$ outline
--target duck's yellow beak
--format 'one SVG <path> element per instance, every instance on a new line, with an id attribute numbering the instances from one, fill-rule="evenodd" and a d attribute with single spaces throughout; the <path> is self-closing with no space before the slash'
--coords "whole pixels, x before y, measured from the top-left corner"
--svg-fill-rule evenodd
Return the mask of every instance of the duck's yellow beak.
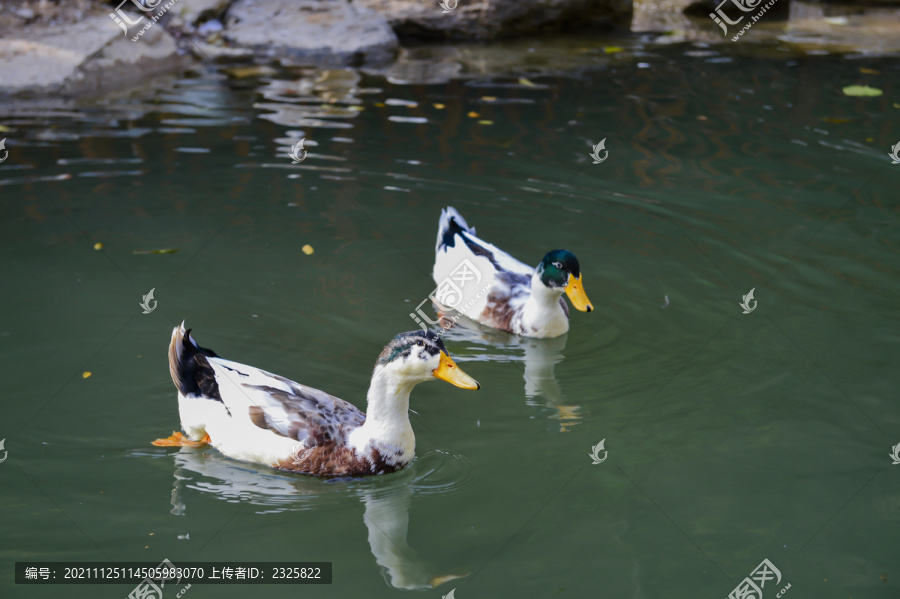
<path id="1" fill-rule="evenodd" d="M 582 282 L 582 275 L 575 277 L 570 273 L 568 284 L 565 288 L 565 292 L 571 301 L 574 307 L 579 311 L 588 312 L 592 311 L 593 307 L 584 290 Z"/>
<path id="2" fill-rule="evenodd" d="M 480 384 L 471 377 L 461 370 L 447 353 L 442 351 L 440 357 L 440 363 L 438 368 L 433 371 L 433 376 L 448 382 L 460 388 L 474 390 L 480 389 Z"/>

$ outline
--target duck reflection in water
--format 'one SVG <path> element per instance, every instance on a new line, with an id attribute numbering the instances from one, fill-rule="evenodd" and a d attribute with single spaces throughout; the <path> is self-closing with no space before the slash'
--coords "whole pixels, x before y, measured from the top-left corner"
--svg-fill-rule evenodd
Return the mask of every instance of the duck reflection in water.
<path id="1" fill-rule="evenodd" d="M 567 334 L 557 337 L 544 339 L 524 337 L 487 327 L 455 312 L 445 312 L 438 309 L 438 319 L 434 331 L 453 343 L 457 348 L 453 354 L 458 361 L 520 362 L 524 368 L 525 401 L 527 405 L 550 413 L 548 418 L 559 421 L 559 432 L 569 432 L 582 421 L 581 406 L 566 402 L 555 372 L 555 366 L 563 360 Z"/>
<path id="2" fill-rule="evenodd" d="M 411 498 L 416 488 L 414 469 L 371 480 L 328 480 L 282 473 L 277 471 L 236 462 L 209 449 L 197 448 L 182 448 L 175 456 L 174 484 L 171 496 L 172 515 L 187 515 L 192 492 L 206 492 L 228 502 L 246 502 L 258 508 L 256 514 L 266 514 L 296 511 L 307 513 L 318 504 L 329 503 L 349 494 L 358 495 L 364 507 L 363 520 L 367 529 L 369 546 L 387 584 L 392 588 L 404 590 L 426 590 L 435 588 L 449 581 L 467 576 L 468 572 L 461 570 L 439 572 L 434 565 L 420 557 L 418 552 L 407 544 Z"/>

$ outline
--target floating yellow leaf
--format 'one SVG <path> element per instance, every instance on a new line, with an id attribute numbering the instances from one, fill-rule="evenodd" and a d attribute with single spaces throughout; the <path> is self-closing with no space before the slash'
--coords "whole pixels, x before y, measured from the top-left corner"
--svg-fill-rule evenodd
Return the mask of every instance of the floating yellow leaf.
<path id="1" fill-rule="evenodd" d="M 311 245 L 307 244 L 302 247 L 303 254 L 310 255 L 314 253 L 314 249 Z"/>
<path id="2" fill-rule="evenodd" d="M 850 96 L 873 97 L 881 96 L 883 92 L 879 89 L 873 88 L 868 86 L 852 85 L 843 88 L 843 94 Z"/>
<path id="3" fill-rule="evenodd" d="M 379 107 L 385 107 L 386 105 L 386 104 L 381 102 L 378 102 L 374 103 L 374 106 Z"/>
<path id="4" fill-rule="evenodd" d="M 497 97 L 489 96 L 485 96 L 481 98 L 481 99 L 486 102 L 493 102 L 497 100 Z"/>
<path id="5" fill-rule="evenodd" d="M 137 250 L 133 251 L 133 254 L 169 254 L 177 252 L 181 250 L 177 249 L 165 249 L 143 250 Z"/>
<path id="6" fill-rule="evenodd" d="M 480 120 L 479 119 L 478 124 L 485 125 L 492 125 L 493 123 L 493 121 L 487 120 Z"/>
<path id="7" fill-rule="evenodd" d="M 97 243 L 95 243 L 93 247 L 94 247 L 95 250 L 100 250 L 103 248 L 103 244 L 99 242 Z"/>
<path id="8" fill-rule="evenodd" d="M 518 83 L 525 86 L 530 87 L 535 87 L 536 85 L 528 79 L 526 78 L 519 78 Z"/>
<path id="9" fill-rule="evenodd" d="M 869 142 L 873 142 L 875 138 L 869 137 L 865 139 L 867 140 L 865 141 Z"/>
<path id="10" fill-rule="evenodd" d="M 348 107 L 350 111 L 351 110 L 360 112 L 364 110 L 365 108 L 364 106 L 354 105 Z"/>
<path id="11" fill-rule="evenodd" d="M 859 68 L 860 72 L 865 74 L 869 74 L 876 75 L 880 74 L 880 71 L 874 70 L 875 69 L 863 68 Z"/>
<path id="12" fill-rule="evenodd" d="M 434 103 L 433 106 L 436 109 L 440 110 L 445 108 L 445 105 L 440 103 Z"/>
<path id="13" fill-rule="evenodd" d="M 83 379 L 85 379 L 89 378 L 92 374 L 92 373 L 88 371 L 84 371 L 82 375 Z"/>
<path id="14" fill-rule="evenodd" d="M 14 129 L 7 127 L 3 125 L 0 125 L 0 132 L 10 132 L 14 131 Z"/>
<path id="15" fill-rule="evenodd" d="M 900 109 L 900 103 L 893 103 L 893 107 L 899 109 Z"/>
<path id="16" fill-rule="evenodd" d="M 254 76 L 265 75 L 272 75 L 276 73 L 276 71 L 270 67 L 262 65 L 255 65 L 251 66 L 237 67 L 225 69 L 225 72 L 235 78 L 240 79 Z"/>
<path id="17" fill-rule="evenodd" d="M 853 122 L 854 119 L 846 118 L 836 118 L 827 117 L 820 119 L 823 121 L 828 123 L 837 124 L 841 124 L 846 123 Z"/>
<path id="18" fill-rule="evenodd" d="M 470 111 L 467 115 L 468 117 L 473 118 L 477 118 L 480 116 L 479 113 L 478 113 L 474 111 Z"/>
<path id="19" fill-rule="evenodd" d="M 604 51 L 606 54 L 610 54 L 619 52 L 623 52 L 623 48 L 616 46 L 610 46 L 608 47 L 604 47 Z"/>

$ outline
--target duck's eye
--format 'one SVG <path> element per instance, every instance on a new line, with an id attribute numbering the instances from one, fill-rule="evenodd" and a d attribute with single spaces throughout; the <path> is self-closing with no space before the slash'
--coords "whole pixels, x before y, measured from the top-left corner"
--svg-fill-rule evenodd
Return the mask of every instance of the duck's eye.
<path id="1" fill-rule="evenodd" d="M 553 265 L 555 267 L 558 269 L 562 269 L 563 267 L 562 263 L 560 262 L 554 262 Z"/>
<path id="2" fill-rule="evenodd" d="M 416 342 L 416 345 L 420 347 L 424 347 L 424 345 L 423 341 L 420 340 Z"/>

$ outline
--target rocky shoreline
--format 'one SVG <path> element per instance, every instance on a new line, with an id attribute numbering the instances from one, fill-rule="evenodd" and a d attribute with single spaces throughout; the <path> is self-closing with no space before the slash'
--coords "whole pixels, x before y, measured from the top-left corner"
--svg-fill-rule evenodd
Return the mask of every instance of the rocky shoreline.
<path id="1" fill-rule="evenodd" d="M 259 0 L 126 0 L 122 3 L 97 0 L 0 0 L 0 96 L 43 96 L 59 94 L 66 97 L 95 94 L 133 84 L 161 73 L 178 71 L 194 61 L 220 63 L 277 61 L 287 65 L 344 66 L 399 72 L 420 69 L 425 82 L 455 69 L 446 63 L 446 56 L 465 55 L 468 46 L 519 36 L 534 36 L 578 28 L 584 31 L 603 31 L 615 27 L 660 34 L 659 43 L 686 41 L 728 42 L 706 14 L 715 9 L 715 0 L 472 0 Z M 788 39 L 797 44 L 830 44 L 847 52 L 900 53 L 900 9 L 897 5 L 869 7 L 778 0 L 780 9 L 753 31 L 756 40 Z M 423 41 L 435 50 L 423 53 Z M 422 56 L 437 55 L 430 65 Z"/>

